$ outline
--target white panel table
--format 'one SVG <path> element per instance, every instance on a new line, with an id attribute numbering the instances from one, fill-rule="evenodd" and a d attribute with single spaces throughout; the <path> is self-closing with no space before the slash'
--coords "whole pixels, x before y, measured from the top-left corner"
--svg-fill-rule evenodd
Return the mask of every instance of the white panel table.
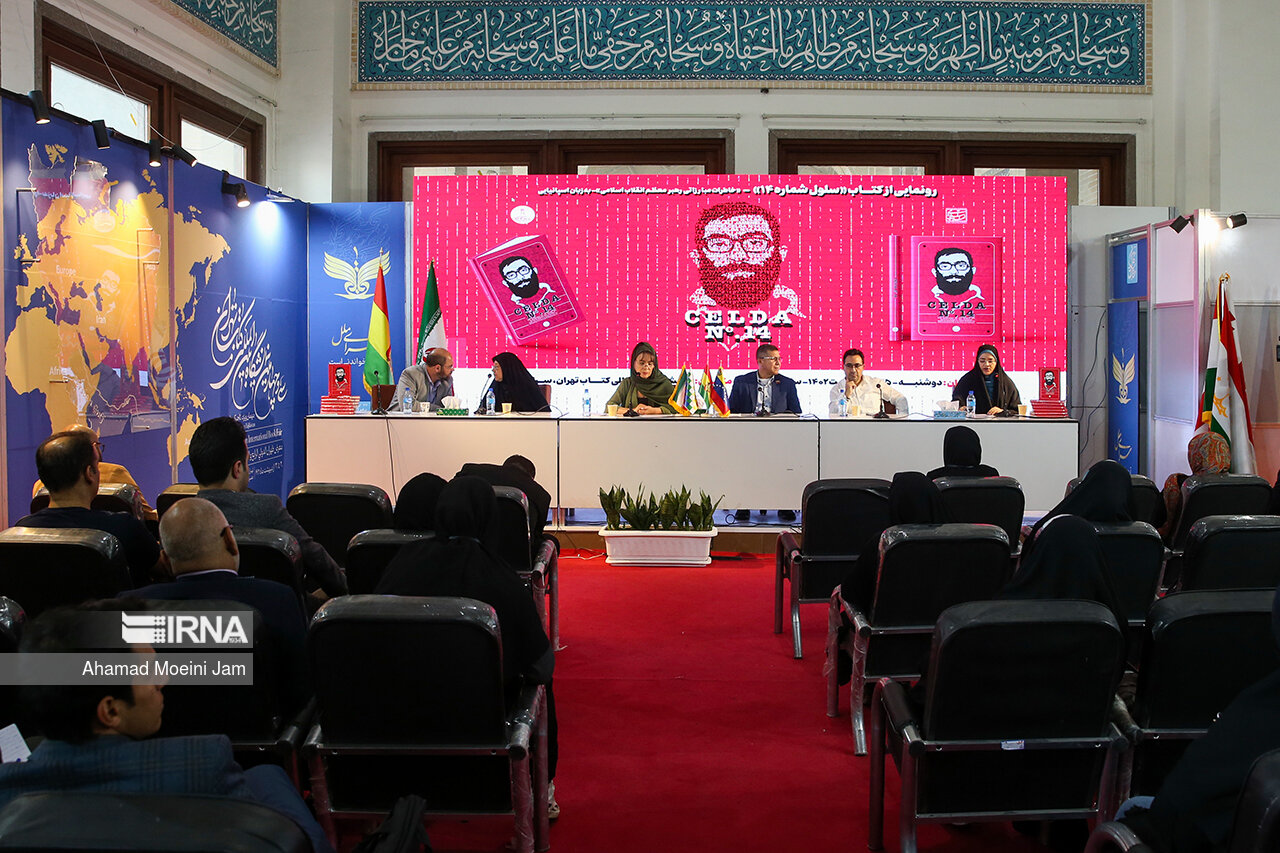
<path id="1" fill-rule="evenodd" d="M 353 416 L 314 415 L 307 418 L 307 479 L 314 482 L 355 482 L 379 485 L 395 500 L 399 487 L 421 472 L 431 472 L 449 480 L 466 462 L 500 463 L 513 453 L 528 457 L 537 469 L 537 481 L 555 498 L 558 488 L 557 418 L 548 414 L 453 417 L 419 414 L 394 413 L 384 416 L 357 415 Z"/>
<path id="2" fill-rule="evenodd" d="M 632 491 L 642 483 L 648 491 L 688 486 L 695 497 L 703 489 L 714 499 L 724 495 L 721 508 L 777 509 L 798 507 L 804 486 L 818 477 L 818 421 L 812 417 L 776 416 L 765 418 L 746 416 L 688 418 L 676 416 L 648 416 L 633 418 L 597 416 L 588 419 L 563 417 L 560 421 L 560 505 L 567 507 L 598 506 L 598 489 L 616 484 Z"/>
<path id="3" fill-rule="evenodd" d="M 871 477 L 890 479 L 896 471 L 927 471 L 942 466 L 942 443 L 946 430 L 960 423 L 974 429 L 982 442 L 982 462 L 1021 482 L 1028 514 L 1044 514 L 1062 499 L 1067 482 L 1077 476 L 1079 423 L 1075 421 L 1026 418 L 956 421 L 935 421 L 931 419 L 877 420 L 870 418 L 823 419 L 820 428 L 820 471 L 822 478 Z"/>

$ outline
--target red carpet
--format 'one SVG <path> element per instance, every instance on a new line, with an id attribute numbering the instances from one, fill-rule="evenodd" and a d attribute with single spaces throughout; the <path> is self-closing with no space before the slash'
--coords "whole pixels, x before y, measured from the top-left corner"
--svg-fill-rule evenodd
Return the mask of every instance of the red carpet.
<path id="1" fill-rule="evenodd" d="M 703 568 L 612 567 L 590 552 L 566 552 L 560 563 L 562 642 L 555 677 L 561 743 L 556 795 L 564 813 L 551 829 L 551 849 L 563 853 L 654 853 L 658 851 L 807 851 L 861 851 L 866 849 L 868 760 L 854 756 L 847 711 L 834 721 L 825 715 L 822 671 L 825 605 L 802 605 L 805 659 L 793 660 L 789 633 L 772 634 L 773 557 L 722 558 Z M 958 829 L 927 827 L 920 833 L 921 850 L 996 853 L 1042 853 L 1042 846 L 1014 834 L 1006 823 Z M 475 848 L 477 827 L 440 827 L 431 832 L 436 849 Z M 897 774 L 890 764 L 885 849 L 896 850 Z"/>

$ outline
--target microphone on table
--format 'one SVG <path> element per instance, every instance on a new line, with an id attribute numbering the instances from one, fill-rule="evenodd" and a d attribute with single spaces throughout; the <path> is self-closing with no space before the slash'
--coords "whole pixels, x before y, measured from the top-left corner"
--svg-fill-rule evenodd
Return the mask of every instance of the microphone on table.
<path id="1" fill-rule="evenodd" d="M 486 384 L 482 389 L 480 393 L 480 408 L 482 413 L 490 413 L 486 404 L 486 394 L 492 386 L 493 378 L 493 374 L 491 370 L 486 377 Z"/>
<path id="2" fill-rule="evenodd" d="M 872 417 L 875 419 L 888 419 L 889 417 L 885 410 L 885 400 L 883 394 L 881 382 L 880 384 L 878 381 L 876 385 L 879 397 L 879 412 Z"/>
<path id="3" fill-rule="evenodd" d="M 374 383 L 372 385 L 372 393 L 373 399 L 370 414 L 386 414 L 387 410 L 381 403 L 381 396 L 380 389 L 381 385 L 379 372 L 376 368 L 373 372 Z"/>
<path id="4" fill-rule="evenodd" d="M 754 414 L 758 417 L 765 417 L 771 413 L 766 411 L 764 403 L 765 397 L 765 386 L 758 384 L 756 409 Z"/>

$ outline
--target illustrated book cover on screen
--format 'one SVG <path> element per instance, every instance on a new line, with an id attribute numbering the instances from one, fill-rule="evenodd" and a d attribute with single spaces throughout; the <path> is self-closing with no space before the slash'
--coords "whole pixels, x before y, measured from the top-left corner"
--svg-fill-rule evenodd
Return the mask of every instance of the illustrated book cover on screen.
<path id="1" fill-rule="evenodd" d="M 545 334 L 561 330 L 583 320 L 583 314 L 547 236 L 534 235 L 513 239 L 469 259 L 469 265 L 509 337 L 517 343 L 524 343 Z"/>

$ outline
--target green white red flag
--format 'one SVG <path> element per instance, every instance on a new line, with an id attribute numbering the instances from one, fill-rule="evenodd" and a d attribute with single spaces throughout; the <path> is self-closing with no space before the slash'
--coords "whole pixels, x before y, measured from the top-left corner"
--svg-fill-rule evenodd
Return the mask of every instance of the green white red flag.
<path id="1" fill-rule="evenodd" d="M 1211 430 L 1223 436 L 1231 447 L 1232 473 L 1256 473 L 1251 422 L 1240 351 L 1236 333 L 1236 319 L 1231 307 L 1228 287 L 1230 275 L 1220 276 L 1204 375 L 1205 379 L 1198 430 Z"/>

